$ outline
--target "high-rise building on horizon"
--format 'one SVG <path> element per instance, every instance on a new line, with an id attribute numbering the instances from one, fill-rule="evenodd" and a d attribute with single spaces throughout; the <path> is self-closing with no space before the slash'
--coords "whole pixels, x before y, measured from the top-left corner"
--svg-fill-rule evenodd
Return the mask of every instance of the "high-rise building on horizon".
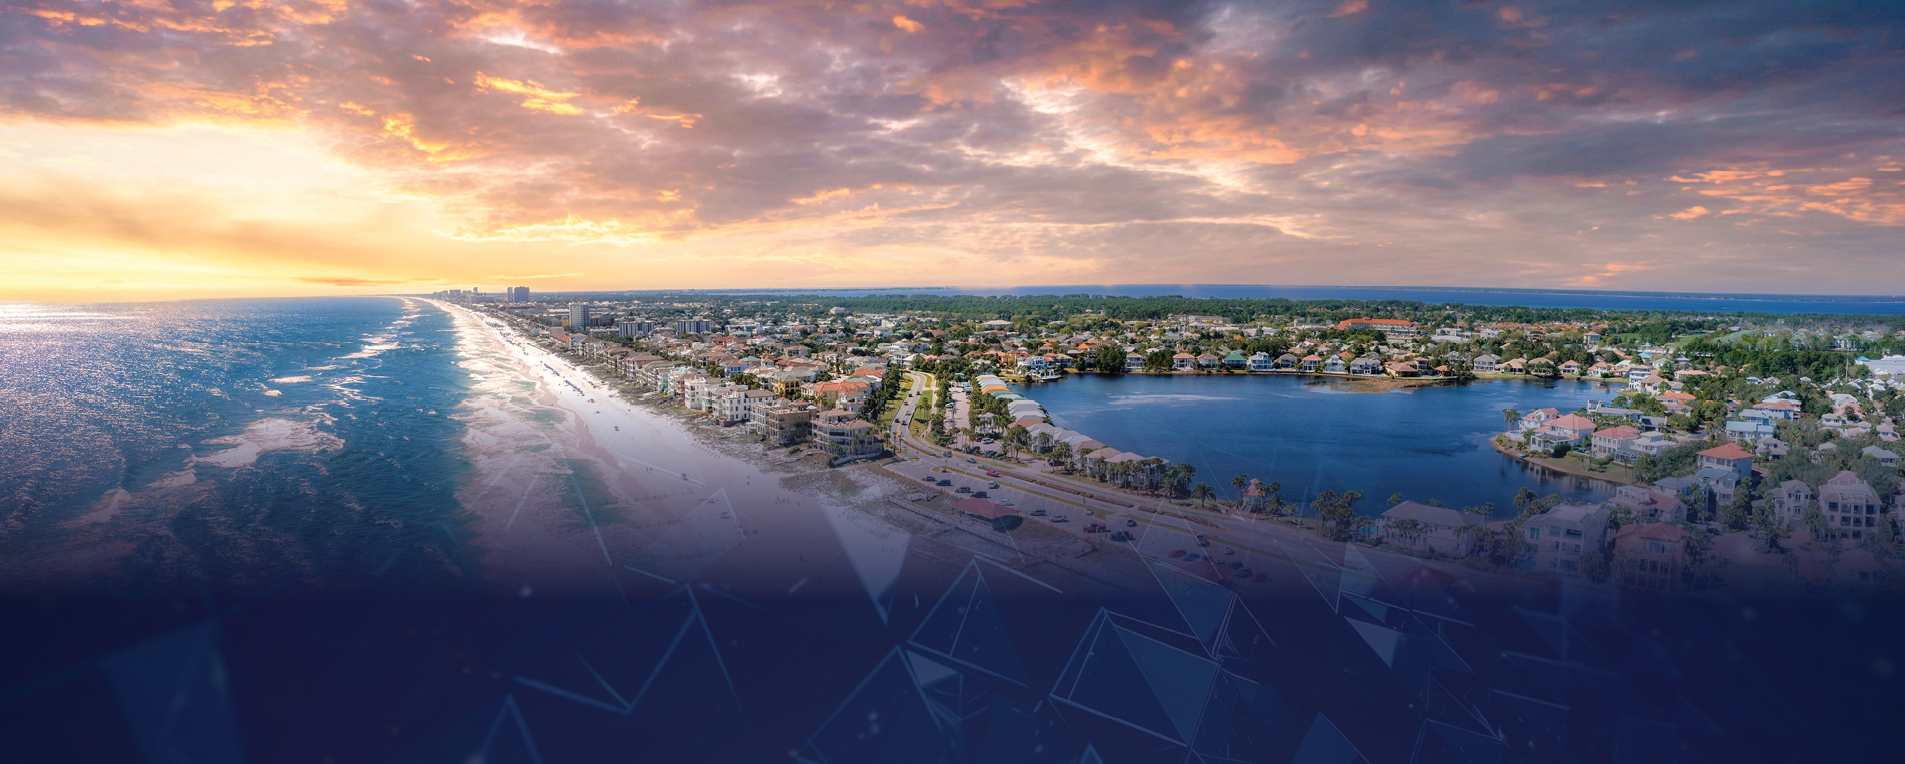
<path id="1" fill-rule="evenodd" d="M 571 303 L 569 327 L 574 330 L 586 333 L 590 322 L 590 305 L 583 303 Z"/>
<path id="2" fill-rule="evenodd" d="M 518 303 L 529 302 L 530 290 L 528 286 L 517 286 L 510 289 L 510 301 Z"/>
<path id="3" fill-rule="evenodd" d="M 711 331 L 711 322 L 704 319 L 685 319 L 676 321 L 676 331 L 683 334 L 704 334 Z"/>

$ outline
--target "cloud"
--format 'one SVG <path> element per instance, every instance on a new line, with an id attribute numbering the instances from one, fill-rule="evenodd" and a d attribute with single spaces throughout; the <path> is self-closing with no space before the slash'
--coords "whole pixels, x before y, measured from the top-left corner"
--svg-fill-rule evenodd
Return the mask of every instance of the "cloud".
<path id="1" fill-rule="evenodd" d="M 9 197 L 68 224 L 61 233 L 103 246 L 229 254 L 284 248 L 265 263 L 346 261 L 345 277 L 373 281 L 434 271 L 442 251 L 612 245 L 618 257 L 687 247 L 710 284 L 729 277 L 720 247 L 765 247 L 749 263 L 782 257 L 790 271 L 851 277 L 820 262 L 879 268 L 902 247 L 933 247 L 1005 273 L 1028 263 L 1071 282 L 1299 272 L 1324 282 L 1394 280 L 1384 262 L 1406 251 L 1424 279 L 1531 285 L 1573 276 L 1527 246 L 1576 255 L 1573 231 L 1593 229 L 1600 284 L 1683 278 L 1672 266 L 1638 268 L 1717 239 L 1745 277 L 1788 289 L 1791 247 L 1825 247 L 1852 263 L 1883 255 L 1887 230 L 1905 223 L 1895 161 L 1905 153 L 1894 99 L 1905 82 L 1898 10 L 1768 2 L 1598 5 L 1541 0 L 1505 4 L 1343 0 L 1248 2 L 725 3 L 504 2 L 120 4 L 39 0 L 0 13 L 0 120 L 151 132 L 185 124 L 295 131 L 361 170 L 382 195 L 432 209 L 400 235 L 435 239 L 415 261 L 376 240 L 372 224 L 323 237 L 294 211 L 247 217 L 210 205 L 166 214 L 156 198 L 129 211 L 30 193 Z M 78 171 L 108 189 L 137 162 Z M 1806 244 L 1761 234 L 1769 220 L 1798 226 Z"/>

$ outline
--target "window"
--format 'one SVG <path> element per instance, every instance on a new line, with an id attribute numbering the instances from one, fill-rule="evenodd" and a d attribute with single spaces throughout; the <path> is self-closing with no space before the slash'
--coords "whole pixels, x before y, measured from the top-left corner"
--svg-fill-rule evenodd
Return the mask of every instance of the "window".
<path id="1" fill-rule="evenodd" d="M 1581 538 L 1583 535 L 1582 531 L 1577 529 L 1566 529 L 1564 533 L 1565 537 L 1570 538 Z"/>
<path id="2" fill-rule="evenodd" d="M 1532 527 L 1528 529 L 1528 538 L 1532 540 L 1540 538 L 1540 527 Z"/>

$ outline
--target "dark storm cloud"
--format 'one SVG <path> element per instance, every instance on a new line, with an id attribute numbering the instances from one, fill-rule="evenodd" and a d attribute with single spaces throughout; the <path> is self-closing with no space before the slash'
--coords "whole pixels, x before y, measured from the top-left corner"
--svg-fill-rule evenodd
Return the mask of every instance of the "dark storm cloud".
<path id="1" fill-rule="evenodd" d="M 1895 225 L 1905 214 L 1885 172 L 1905 151 L 1899 103 L 1905 100 L 1905 11 L 1896 5 L 1844 2 L 1055 2 L 760 3 L 239 1 L 235 5 L 29 1 L 0 12 L 0 97 L 8 114 L 31 119 L 156 123 L 200 119 L 291 121 L 328 131 L 341 153 L 450 203 L 467 222 L 462 238 L 584 240 L 605 227 L 662 239 L 844 226 L 839 241 L 944 241 L 1005 256 L 1039 245 L 1118 263 L 1117 244 L 1164 235 L 1210 248 L 1203 257 L 1216 265 L 1266 263 L 1265 247 L 1392 246 L 1443 259 L 1450 274 L 1501 258 L 1514 238 L 1621 230 L 1623 252 L 1677 229 L 1699 239 L 1765 247 L 1751 223 L 1775 218 L 1867 248 L 1858 227 Z M 867 222 L 914 228 L 869 233 Z"/>

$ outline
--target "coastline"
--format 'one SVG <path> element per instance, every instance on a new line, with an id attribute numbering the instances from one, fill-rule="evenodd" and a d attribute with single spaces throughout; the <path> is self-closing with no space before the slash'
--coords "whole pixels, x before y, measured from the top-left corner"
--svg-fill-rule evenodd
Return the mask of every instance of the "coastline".
<path id="1" fill-rule="evenodd" d="M 1535 466 L 1558 473 L 1621 485 L 1633 485 L 1638 486 L 1644 484 L 1626 477 L 1617 477 L 1609 473 L 1599 473 L 1588 471 L 1569 465 L 1562 465 L 1550 457 L 1540 457 L 1518 454 L 1502 446 L 1498 436 L 1490 439 L 1490 445 L 1499 453 L 1518 462 Z"/>

